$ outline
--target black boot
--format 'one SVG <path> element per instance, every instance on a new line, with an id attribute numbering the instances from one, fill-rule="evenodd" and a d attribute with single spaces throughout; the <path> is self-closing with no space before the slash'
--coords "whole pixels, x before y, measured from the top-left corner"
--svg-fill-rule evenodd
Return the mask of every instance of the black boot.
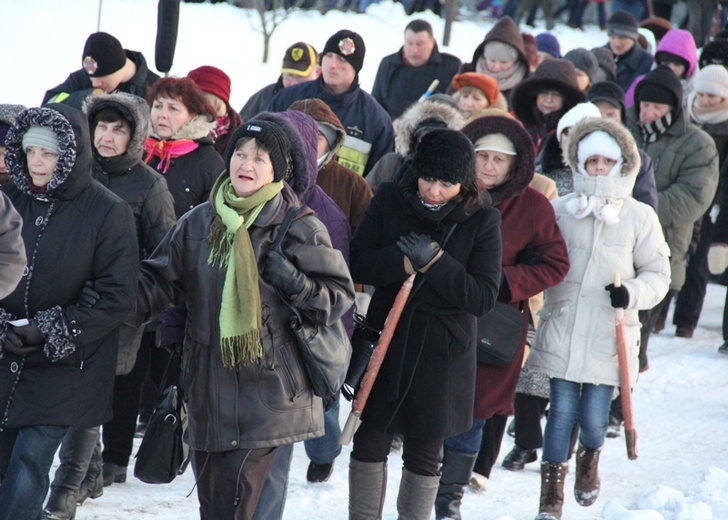
<path id="1" fill-rule="evenodd" d="M 59 456 L 61 463 L 56 471 L 54 479 L 51 485 L 51 491 L 47 506 L 44 512 L 50 518 L 57 518 L 66 520 L 74 518 L 77 498 L 80 486 L 87 472 L 91 458 L 99 437 L 100 426 L 91 428 L 70 428 L 63 441 L 60 449 Z"/>
<path id="2" fill-rule="evenodd" d="M 467 486 L 477 457 L 477 453 L 464 453 L 445 446 L 439 486 L 435 502 L 436 519 L 461 520 L 460 508 L 465 486 Z"/>
<path id="3" fill-rule="evenodd" d="M 526 464 L 537 460 L 537 453 L 535 449 L 523 449 L 516 445 L 513 448 L 503 460 L 502 465 L 505 469 L 512 471 L 519 471 L 523 470 Z"/>
<path id="4" fill-rule="evenodd" d="M 103 495 L 102 459 L 101 445 L 99 440 L 94 450 L 88 470 L 85 477 L 80 486 L 77 498 L 77 502 L 80 506 L 87 498 L 95 499 Z"/>

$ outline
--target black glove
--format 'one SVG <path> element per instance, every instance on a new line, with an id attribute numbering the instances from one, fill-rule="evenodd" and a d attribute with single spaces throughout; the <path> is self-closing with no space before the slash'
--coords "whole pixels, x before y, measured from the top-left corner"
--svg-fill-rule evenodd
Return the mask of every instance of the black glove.
<path id="1" fill-rule="evenodd" d="M 24 345 L 23 341 L 19 335 L 15 331 L 14 327 L 8 327 L 6 335 L 6 339 L 3 345 L 3 349 L 14 354 L 22 356 L 30 353 L 38 349 L 41 345 Z"/>
<path id="2" fill-rule="evenodd" d="M 412 232 L 407 235 L 401 236 L 397 243 L 397 245 L 404 255 L 408 257 L 414 268 L 419 271 L 425 266 L 432 261 L 441 249 L 440 245 L 428 236 Z"/>
<path id="3" fill-rule="evenodd" d="M 531 266 L 536 265 L 541 263 L 541 253 L 535 249 L 531 245 L 527 245 L 526 247 L 517 254 L 516 261 L 518 264 L 522 264 Z"/>
<path id="4" fill-rule="evenodd" d="M 100 298 L 100 294 L 93 289 L 93 282 L 89 280 L 84 284 L 78 297 L 77 305 L 87 308 L 92 308 L 97 302 Z"/>
<path id="5" fill-rule="evenodd" d="M 617 287 L 613 284 L 608 284 L 605 288 L 610 294 L 611 303 L 612 307 L 617 308 L 622 308 L 626 309 L 629 303 L 629 293 L 625 286 L 621 286 Z"/>
<path id="6" fill-rule="evenodd" d="M 283 255 L 275 251 L 269 251 L 264 261 L 263 268 L 261 274 L 262 278 L 269 284 L 281 290 L 287 295 L 291 296 L 299 293 L 305 288 L 306 276 L 300 271 Z"/>

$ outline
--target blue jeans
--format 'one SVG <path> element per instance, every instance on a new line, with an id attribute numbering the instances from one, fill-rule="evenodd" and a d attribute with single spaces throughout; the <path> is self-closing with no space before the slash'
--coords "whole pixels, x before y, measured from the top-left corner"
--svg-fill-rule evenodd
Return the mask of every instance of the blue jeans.
<path id="1" fill-rule="evenodd" d="M 608 425 L 609 413 L 614 387 L 609 385 L 581 384 L 552 377 L 550 381 L 550 408 L 544 434 L 543 460 L 552 463 L 562 463 L 568 461 L 571 434 L 574 423 L 579 419 L 580 425 L 580 431 L 579 438 L 582 445 L 589 449 L 598 449 L 603 445 L 606 435 Z"/>
<path id="2" fill-rule="evenodd" d="M 611 13 L 615 12 L 619 10 L 624 10 L 631 13 L 637 20 L 639 22 L 644 19 L 646 12 L 644 0 L 614 0 L 612 6 Z"/>
<path id="3" fill-rule="evenodd" d="M 473 419 L 473 425 L 470 430 L 449 438 L 445 439 L 444 444 L 450 448 L 463 453 L 477 453 L 480 451 L 483 434 L 483 430 L 486 420 L 484 419 Z"/>
<path id="4" fill-rule="evenodd" d="M 56 452 L 68 430 L 68 426 L 30 426 L 3 432 L 3 442 L 0 449 L 11 450 L 8 466 L 0 487 L 0 519 L 22 519 L 30 520 L 41 519 L 43 504 L 49 488 L 49 472 Z M 12 443 L 12 438 L 17 432 L 16 440 Z"/>
<path id="5" fill-rule="evenodd" d="M 341 452 L 342 448 L 339 442 L 341 434 L 339 422 L 339 407 L 340 399 L 337 399 L 331 408 L 324 413 L 324 423 L 325 431 L 324 436 L 304 441 L 305 450 L 308 457 L 314 464 L 325 464 L 330 463 L 336 459 Z"/>

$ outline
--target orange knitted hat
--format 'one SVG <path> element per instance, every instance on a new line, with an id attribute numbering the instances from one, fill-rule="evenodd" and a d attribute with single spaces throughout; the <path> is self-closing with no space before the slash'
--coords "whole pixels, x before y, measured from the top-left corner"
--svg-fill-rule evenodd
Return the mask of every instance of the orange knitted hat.
<path id="1" fill-rule="evenodd" d="M 458 91 L 465 86 L 471 86 L 477 88 L 483 92 L 488 100 L 489 104 L 493 104 L 498 98 L 500 94 L 498 88 L 497 80 L 485 74 L 472 72 L 468 72 L 466 73 L 458 74 L 453 77 L 452 84 L 453 88 Z"/>

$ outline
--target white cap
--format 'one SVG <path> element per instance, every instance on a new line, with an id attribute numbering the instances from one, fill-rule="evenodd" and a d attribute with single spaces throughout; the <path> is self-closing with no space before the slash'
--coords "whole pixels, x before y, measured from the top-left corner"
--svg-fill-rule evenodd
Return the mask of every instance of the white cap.
<path id="1" fill-rule="evenodd" d="M 585 119 L 592 118 L 601 118 L 601 113 L 598 107 L 594 104 L 590 102 L 584 102 L 576 105 L 563 115 L 559 121 L 557 127 L 557 138 L 559 142 L 561 142 L 562 132 L 568 128 L 570 128 Z"/>

